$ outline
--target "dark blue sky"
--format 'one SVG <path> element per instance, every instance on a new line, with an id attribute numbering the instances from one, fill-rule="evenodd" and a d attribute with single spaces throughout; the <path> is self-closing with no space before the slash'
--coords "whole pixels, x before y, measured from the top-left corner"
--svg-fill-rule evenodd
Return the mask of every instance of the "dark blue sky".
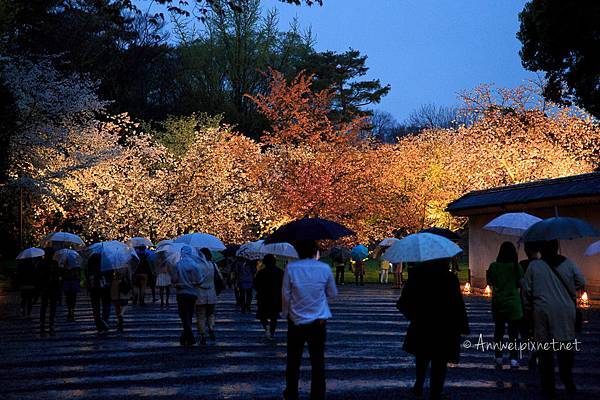
<path id="1" fill-rule="evenodd" d="M 519 28 L 518 13 L 522 10 L 525 0 L 325 0 L 322 7 L 293 6 L 274 0 L 263 0 L 264 10 L 276 7 L 280 14 L 280 25 L 285 30 L 293 18 L 297 16 L 301 27 L 311 27 L 317 41 L 317 50 L 345 51 L 349 48 L 357 49 L 368 56 L 369 76 L 390 84 L 393 89 L 376 108 L 390 112 L 401 121 L 414 109 L 425 103 L 444 105 L 457 104 L 456 93 L 461 90 L 473 88 L 481 83 L 492 83 L 502 87 L 513 87 L 535 77 L 533 73 L 523 70 L 518 53 L 520 44 L 515 35 Z"/>

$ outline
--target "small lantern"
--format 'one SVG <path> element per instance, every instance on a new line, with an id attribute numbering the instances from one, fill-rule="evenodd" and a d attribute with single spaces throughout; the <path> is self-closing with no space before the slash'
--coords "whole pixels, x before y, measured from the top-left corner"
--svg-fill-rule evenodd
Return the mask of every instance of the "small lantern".
<path id="1" fill-rule="evenodd" d="M 489 285 L 487 285 L 484 290 L 484 296 L 489 297 L 492 295 L 492 291 Z"/>
<path id="2" fill-rule="evenodd" d="M 471 294 L 471 286 L 469 282 L 466 282 L 463 288 L 462 292 L 467 295 L 470 294 Z"/>
<path id="3" fill-rule="evenodd" d="M 587 308 L 590 307 L 589 299 L 588 296 L 587 292 L 583 292 L 579 300 L 579 306 L 583 308 Z"/>

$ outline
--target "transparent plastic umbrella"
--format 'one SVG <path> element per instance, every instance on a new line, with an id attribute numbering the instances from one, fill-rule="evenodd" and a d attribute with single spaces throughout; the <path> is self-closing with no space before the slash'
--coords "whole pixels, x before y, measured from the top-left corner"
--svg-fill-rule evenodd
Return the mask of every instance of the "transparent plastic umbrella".
<path id="1" fill-rule="evenodd" d="M 16 258 L 18 260 L 28 259 L 32 258 L 43 257 L 45 254 L 44 250 L 39 248 L 32 247 L 24 250 L 19 253 Z"/>
<path id="2" fill-rule="evenodd" d="M 76 251 L 71 249 L 62 249 L 54 252 L 53 259 L 58 262 L 59 267 L 69 270 L 71 269 L 82 268 L 83 259 L 80 254 Z"/>
<path id="3" fill-rule="evenodd" d="M 393 237 L 389 237 L 384 239 L 378 244 L 378 245 L 382 247 L 389 247 L 401 239 L 398 239 Z"/>
<path id="4" fill-rule="evenodd" d="M 193 247 L 189 245 L 181 243 L 175 243 L 168 246 L 164 246 L 160 256 L 162 261 L 162 268 L 170 274 L 174 285 L 196 286 L 202 283 L 207 275 L 203 271 L 210 267 L 204 256 Z"/>
<path id="5" fill-rule="evenodd" d="M 450 240 L 438 235 L 427 233 L 419 233 L 409 235 L 395 243 L 383 254 L 383 259 L 392 263 L 409 262 L 421 262 L 438 259 L 450 258 L 462 252 L 462 249 Z"/>
<path id="6" fill-rule="evenodd" d="M 46 236 L 41 242 L 41 247 L 45 247 L 53 245 L 55 243 L 67 244 L 71 245 L 75 247 L 81 247 L 85 246 L 84 241 L 77 235 L 71 233 L 65 232 L 55 232 Z"/>
<path id="7" fill-rule="evenodd" d="M 593 243 L 586 249 L 585 254 L 585 256 L 594 256 L 592 255 L 600 254 L 600 241 L 598 241 Z"/>
<path id="8" fill-rule="evenodd" d="M 276 243 L 264 244 L 264 241 L 259 248 L 259 252 L 264 255 L 270 254 L 281 257 L 293 259 L 298 259 L 299 257 L 296 249 L 289 243 L 284 242 Z"/>
<path id="9" fill-rule="evenodd" d="M 263 239 L 258 241 L 245 243 L 236 251 L 236 256 L 248 259 L 249 260 L 259 260 L 264 257 L 265 253 L 261 253 L 261 248 L 264 243 Z"/>
<path id="10" fill-rule="evenodd" d="M 99 253 L 101 257 L 100 267 L 101 271 L 105 271 L 129 268 L 132 270 L 139 262 L 139 258 L 135 252 L 136 251 L 120 241 L 108 241 L 93 244 L 86 249 L 86 253 L 88 257 L 94 254 Z"/>
<path id="11" fill-rule="evenodd" d="M 221 240 L 214 236 L 209 234 L 203 233 L 190 233 L 177 237 L 173 242 L 187 244 L 198 249 L 206 248 L 212 251 L 221 251 L 226 249 L 226 247 Z"/>
<path id="12" fill-rule="evenodd" d="M 152 247 L 153 243 L 147 238 L 143 237 L 134 237 L 127 240 L 127 244 L 131 247 Z"/>
<path id="13" fill-rule="evenodd" d="M 483 228 L 487 230 L 495 232 L 499 234 L 513 236 L 522 236 L 525 231 L 533 225 L 543 220 L 540 218 L 524 212 L 519 212 L 517 213 L 505 213 L 495 218 L 486 224 Z"/>

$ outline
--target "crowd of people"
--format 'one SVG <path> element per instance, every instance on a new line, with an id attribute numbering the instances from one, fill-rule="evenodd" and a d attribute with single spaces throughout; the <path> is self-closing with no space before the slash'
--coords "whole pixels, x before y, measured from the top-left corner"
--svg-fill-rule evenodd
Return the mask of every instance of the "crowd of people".
<path id="1" fill-rule="evenodd" d="M 33 302 L 40 300 L 40 335 L 53 334 L 57 305 L 64 295 L 70 321 L 75 321 L 77 299 L 82 275 L 90 298 L 95 324 L 99 333 L 107 332 L 112 307 L 116 316 L 118 330 L 123 330 L 125 308 L 130 301 L 141 306 L 146 305 L 147 287 L 151 288 L 152 302 L 158 301 L 154 287 L 158 289 L 161 307 L 169 305 L 171 286 L 175 289 L 178 311 L 182 324 L 181 345 L 188 346 L 215 340 L 215 315 L 219 294 L 225 287 L 233 287 L 238 307 L 242 313 L 251 313 L 253 296 L 256 291 L 256 314 L 269 340 L 275 336 L 279 317 L 287 320 L 287 358 L 285 399 L 297 399 L 299 370 L 304 346 L 308 345 L 312 370 L 311 399 L 324 399 L 326 390 L 325 371 L 325 348 L 327 320 L 332 317 L 328 302 L 337 295 L 336 284 L 344 284 L 345 262 L 333 259 L 334 276 L 330 265 L 319 261 L 319 250 L 315 241 L 294 243 L 299 256 L 282 270 L 273 255 L 267 255 L 260 261 L 228 256 L 218 265 L 212 261 L 213 253 L 207 249 L 182 251 L 174 273 L 161 268 L 157 253 L 145 247 L 136 247 L 137 260 L 130 268 L 103 271 L 99 253 L 87 257 L 85 270 L 60 268 L 54 258 L 55 248 L 47 247 L 42 260 L 25 259 L 18 267 L 18 280 L 21 291 L 23 316 L 30 316 Z M 559 254 L 558 241 L 525 242 L 526 260 L 519 262 L 517 248 L 510 242 L 502 243 L 497 257 L 487 270 L 487 280 L 492 289 L 491 309 L 494 323 L 494 340 L 497 344 L 494 361 L 497 368 L 503 368 L 503 344 L 507 333 L 509 341 L 569 342 L 574 340 L 577 327 L 576 291 L 583 288 L 584 278 L 574 263 Z M 396 308 L 410 321 L 403 348 L 416 358 L 416 379 L 413 391 L 418 396 L 422 395 L 427 371 L 430 367 L 430 397 L 437 400 L 442 394 L 448 363 L 459 363 L 461 336 L 470 333 L 466 310 L 452 258 L 429 260 L 410 267 Z M 574 355 L 572 350 L 530 352 L 527 364 L 530 369 L 539 368 L 543 392 L 550 397 L 555 391 L 554 356 L 556 352 L 560 377 L 568 393 L 577 391 L 572 374 Z M 401 267 L 381 263 L 380 282 L 387 282 L 389 270 L 394 267 L 402 273 Z M 363 285 L 364 265 L 354 263 L 355 282 Z M 514 349 L 509 352 L 510 368 L 519 368 L 519 353 Z M 194 314 L 199 335 L 197 340 L 193 333 Z"/>

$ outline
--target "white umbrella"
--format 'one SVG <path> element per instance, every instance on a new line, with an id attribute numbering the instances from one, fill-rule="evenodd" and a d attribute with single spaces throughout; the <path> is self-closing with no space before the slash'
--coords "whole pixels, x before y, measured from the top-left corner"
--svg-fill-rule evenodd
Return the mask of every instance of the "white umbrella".
<path id="1" fill-rule="evenodd" d="M 101 260 L 100 267 L 101 271 L 121 269 L 129 267 L 131 268 L 139 262 L 139 258 L 133 249 L 121 242 L 113 240 L 104 242 L 96 243 L 88 247 L 86 251 L 89 255 L 97 253 L 101 254 Z"/>
<path id="2" fill-rule="evenodd" d="M 62 249 L 54 252 L 53 259 L 58 262 L 59 267 L 64 268 L 70 270 L 70 269 L 81 268 L 83 259 L 77 251 L 70 249 Z"/>
<path id="3" fill-rule="evenodd" d="M 596 254 L 600 254 L 600 241 L 598 241 L 593 243 L 587 248 L 587 249 L 585 252 L 585 256 L 591 256 Z"/>
<path id="4" fill-rule="evenodd" d="M 143 237 L 133 237 L 128 240 L 127 243 L 130 247 L 152 247 L 153 243 L 147 238 Z"/>
<path id="5" fill-rule="evenodd" d="M 438 259 L 446 258 L 450 258 L 462 252 L 461 248 L 451 241 L 441 236 L 428 233 L 417 233 L 409 235 L 395 243 L 383 254 L 383 259 L 392 263 L 409 262 L 421 262 Z"/>
<path id="6" fill-rule="evenodd" d="M 83 247 L 85 244 L 81 238 L 77 235 L 71 233 L 65 232 L 55 232 L 50 234 L 43 239 L 41 243 L 41 247 L 46 247 L 55 243 L 67 243 L 72 245 L 76 247 Z"/>
<path id="7" fill-rule="evenodd" d="M 261 248 L 264 244 L 264 240 L 257 240 L 259 241 L 244 243 L 236 252 L 236 256 L 248 259 L 249 260 L 258 260 L 262 259 L 265 253 L 261 253 Z"/>
<path id="8" fill-rule="evenodd" d="M 259 252 L 265 255 L 268 254 L 289 258 L 298 259 L 299 257 L 296 249 L 290 243 L 283 242 L 279 243 L 262 244 L 259 248 Z"/>
<path id="9" fill-rule="evenodd" d="M 492 231 L 500 234 L 512 236 L 520 236 L 529 228 L 536 223 L 542 221 L 542 219 L 524 212 L 519 212 L 515 213 L 505 213 L 495 218 L 485 225 L 484 229 Z"/>
<path id="10" fill-rule="evenodd" d="M 187 244 L 191 246 L 199 249 L 204 248 L 214 251 L 218 251 L 225 250 L 226 246 L 223 244 L 221 240 L 214 236 L 209 234 L 203 233 L 191 233 L 180 236 L 174 240 L 174 242 Z"/>
<path id="11" fill-rule="evenodd" d="M 389 237 L 384 239 L 379 243 L 380 248 L 381 247 L 387 247 L 391 246 L 395 243 L 401 240 L 393 237 Z"/>
<path id="12" fill-rule="evenodd" d="M 32 258 L 43 257 L 45 254 L 44 250 L 39 248 L 32 247 L 24 250 L 19 253 L 16 258 L 17 260 L 28 259 Z"/>

